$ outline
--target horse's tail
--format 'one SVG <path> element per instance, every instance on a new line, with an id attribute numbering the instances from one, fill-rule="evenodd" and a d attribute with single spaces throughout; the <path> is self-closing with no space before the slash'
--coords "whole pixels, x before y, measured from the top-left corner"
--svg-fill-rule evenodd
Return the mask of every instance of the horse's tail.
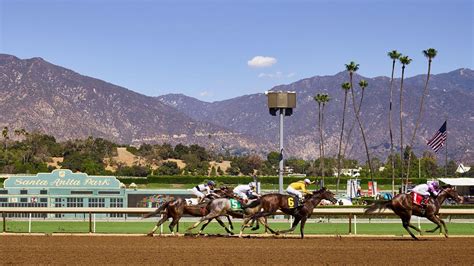
<path id="1" fill-rule="evenodd" d="M 168 207 L 168 206 L 172 200 L 169 200 L 165 202 L 161 205 L 153 212 L 148 213 L 144 215 L 143 214 L 143 218 L 149 218 L 157 215 L 161 213 L 164 209 Z"/>
<path id="2" fill-rule="evenodd" d="M 364 213 L 366 214 L 370 214 L 378 210 L 380 212 L 388 208 L 391 209 L 392 209 L 392 200 L 387 200 L 385 201 L 379 201 L 375 202 L 371 205 L 367 207 L 366 208 Z"/>

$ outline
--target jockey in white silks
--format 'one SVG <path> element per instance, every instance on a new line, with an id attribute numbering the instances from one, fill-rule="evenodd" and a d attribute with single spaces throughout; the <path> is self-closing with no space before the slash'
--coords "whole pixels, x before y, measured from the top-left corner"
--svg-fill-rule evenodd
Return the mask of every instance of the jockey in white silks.
<path id="1" fill-rule="evenodd" d="M 198 197 L 198 201 L 199 203 L 203 201 L 206 196 L 209 195 L 214 188 L 215 187 L 215 183 L 214 181 L 210 181 L 206 184 L 201 184 L 196 186 L 191 189 L 192 193 Z"/>
<path id="2" fill-rule="evenodd" d="M 248 201 L 248 196 L 249 194 L 257 196 L 259 195 L 254 192 L 254 191 L 256 187 L 256 183 L 255 182 L 251 182 L 247 185 L 240 185 L 234 188 L 233 193 L 237 195 L 241 198 L 242 198 L 245 203 Z"/>

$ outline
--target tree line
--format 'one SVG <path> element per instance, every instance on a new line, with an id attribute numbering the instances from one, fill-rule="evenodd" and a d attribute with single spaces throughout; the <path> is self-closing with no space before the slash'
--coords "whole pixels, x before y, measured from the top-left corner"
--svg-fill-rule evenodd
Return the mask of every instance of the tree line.
<path id="1" fill-rule="evenodd" d="M 167 144 L 143 144 L 138 147 L 117 144 L 101 138 L 94 138 L 78 139 L 59 142 L 53 137 L 39 132 L 27 132 L 23 130 L 15 130 L 12 134 L 6 126 L 2 131 L 3 141 L 3 147 L 0 151 L 0 173 L 23 173 L 32 174 L 51 171 L 56 168 L 47 164 L 52 161 L 52 157 L 62 157 L 63 161 L 58 163 L 60 167 L 95 175 L 144 176 L 155 175 L 170 176 L 174 175 L 193 176 L 228 176 L 247 175 L 274 176 L 278 175 L 278 166 L 280 159 L 280 153 L 275 151 L 270 152 L 264 157 L 254 154 L 248 155 L 236 155 L 216 153 L 198 145 L 190 145 L 178 144 L 174 146 Z M 404 151 L 403 161 L 399 156 L 390 155 L 383 162 L 377 158 L 372 159 L 372 166 L 377 177 L 389 178 L 394 171 L 396 175 L 401 175 L 402 169 L 408 169 L 408 161 L 412 160 L 409 173 L 411 178 L 421 177 L 430 178 L 439 176 L 442 172 L 436 161 L 435 155 L 427 150 L 419 159 L 408 146 Z M 362 167 L 361 177 L 370 177 L 369 164 L 360 165 L 358 161 L 341 156 L 336 157 L 322 156 L 314 160 L 306 160 L 298 158 L 289 158 L 285 160 L 285 168 L 293 173 L 322 177 L 335 175 L 340 167 L 349 168 Z M 117 155 L 117 147 L 126 147 L 128 151 L 143 159 L 132 166 L 127 166 L 109 159 Z M 223 162 L 230 161 L 230 167 L 223 169 L 219 166 L 211 165 L 211 162 Z M 453 160 L 448 164 L 450 174 L 455 172 L 456 165 Z M 185 164 L 185 168 L 181 168 L 171 159 L 180 160 Z M 107 165 L 115 166 L 115 172 L 106 169 Z"/>

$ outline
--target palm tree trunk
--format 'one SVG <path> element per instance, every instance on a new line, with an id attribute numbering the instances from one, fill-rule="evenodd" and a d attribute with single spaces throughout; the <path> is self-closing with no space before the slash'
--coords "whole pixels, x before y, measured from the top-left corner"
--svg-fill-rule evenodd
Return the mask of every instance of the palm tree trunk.
<path id="1" fill-rule="evenodd" d="M 322 159 L 321 163 L 322 167 L 322 175 L 324 178 L 325 174 L 325 169 L 324 160 L 325 156 L 324 145 L 323 131 L 324 121 L 324 113 L 325 103 L 323 103 L 321 115 L 321 119 L 320 134 L 321 140 L 322 146 L 321 144 L 322 155 Z"/>
<path id="2" fill-rule="evenodd" d="M 410 141 L 410 146 L 413 151 L 414 147 L 414 143 L 416 135 L 417 130 L 419 126 L 422 116 L 423 108 L 424 104 L 424 100 L 427 94 L 428 83 L 429 81 L 430 76 L 431 64 L 432 60 L 430 59 L 429 58 L 428 67 L 428 72 L 422 97 L 420 102 L 420 106 L 418 116 L 416 122 L 414 131 L 412 137 Z M 412 153 L 410 152 L 409 154 L 407 168 L 407 183 L 409 177 Z"/>
<path id="3" fill-rule="evenodd" d="M 340 137 L 339 146 L 338 157 L 337 184 L 336 189 L 336 193 L 338 193 L 340 183 L 341 167 L 341 158 L 342 142 L 344 130 L 345 121 L 345 117 L 347 101 L 347 90 L 345 90 L 343 113 L 342 122 L 342 127 Z"/>
<path id="4" fill-rule="evenodd" d="M 393 60 L 390 87 L 390 93 L 389 114 L 389 125 L 390 145 L 391 143 L 390 149 L 390 153 L 392 172 L 392 195 L 394 195 L 395 189 L 395 162 L 393 153 L 394 153 L 393 131 L 392 128 L 392 110 L 393 92 L 393 88 L 394 72 L 396 60 Z"/>
<path id="5" fill-rule="evenodd" d="M 347 136 L 346 141 L 343 152 L 343 156 L 345 159 L 347 149 L 349 145 L 350 140 L 352 132 L 356 124 L 356 121 L 354 120 L 351 126 Z M 366 90 L 362 90 L 361 97 L 359 104 L 357 108 L 357 113 L 360 115 L 361 106 L 363 101 L 364 95 L 364 91 Z M 351 154 L 351 152 L 348 153 Z M 352 152 L 352 149 L 351 150 Z"/>
<path id="6" fill-rule="evenodd" d="M 321 125 L 321 120 L 322 116 L 321 111 L 321 103 L 318 102 L 318 122 L 320 137 L 320 148 L 319 146 L 320 154 L 320 159 L 319 157 L 320 163 L 320 172 L 322 176 L 323 184 L 324 184 L 323 166 L 323 143 Z"/>
<path id="7" fill-rule="evenodd" d="M 369 171 L 372 183 L 373 185 L 374 183 L 373 171 L 368 148 L 365 134 L 364 129 L 360 120 L 360 117 L 358 113 L 357 114 L 355 99 L 353 87 L 353 74 L 354 73 L 350 72 L 350 76 L 351 92 L 353 105 L 354 111 L 356 115 L 356 118 L 358 122 L 361 132 L 363 139 L 364 144 L 366 152 L 367 160 L 369 167 Z"/>
<path id="8" fill-rule="evenodd" d="M 404 162 L 403 153 L 403 128 L 402 113 L 403 107 L 402 109 L 403 90 L 404 72 L 405 66 L 402 66 L 401 86 L 400 87 L 400 155 L 401 171 L 402 189 L 403 187 L 403 166 Z M 406 192 L 406 188 L 405 186 L 404 192 Z"/>

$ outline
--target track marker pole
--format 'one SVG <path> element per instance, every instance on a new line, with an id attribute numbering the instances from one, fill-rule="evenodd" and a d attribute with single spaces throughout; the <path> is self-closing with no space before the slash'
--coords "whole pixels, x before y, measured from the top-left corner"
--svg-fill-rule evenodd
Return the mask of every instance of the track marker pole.
<path id="1" fill-rule="evenodd" d="M 160 235 L 163 234 L 163 222 L 160 226 Z M 160 215 L 160 221 L 163 217 L 163 214 Z"/>
<path id="2" fill-rule="evenodd" d="M 29 213 L 29 218 L 28 229 L 28 233 L 31 233 L 31 229 L 32 215 L 33 214 Z"/>
<path id="3" fill-rule="evenodd" d="M 357 217 L 358 216 L 354 215 L 354 234 L 357 235 Z"/>
<path id="4" fill-rule="evenodd" d="M 96 215 L 94 212 L 93 217 L 93 233 L 97 232 L 96 231 Z"/>

